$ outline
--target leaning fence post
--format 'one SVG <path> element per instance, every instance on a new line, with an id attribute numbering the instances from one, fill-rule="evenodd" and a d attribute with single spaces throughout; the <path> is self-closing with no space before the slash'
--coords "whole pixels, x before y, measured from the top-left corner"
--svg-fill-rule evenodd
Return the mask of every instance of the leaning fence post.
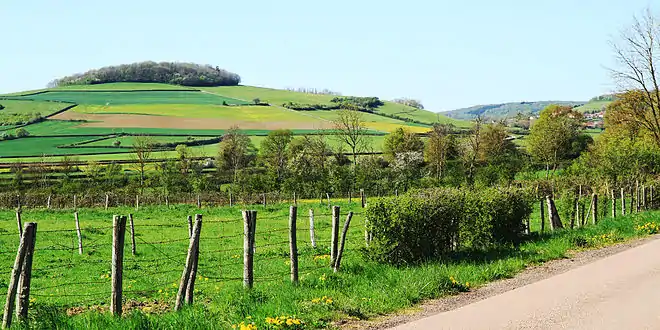
<path id="1" fill-rule="evenodd" d="M 340 206 L 332 206 L 332 218 L 331 241 L 331 266 L 334 266 L 337 257 L 338 249 L 338 241 L 340 214 Z"/>
<path id="2" fill-rule="evenodd" d="M 176 311 L 180 310 L 183 306 L 184 301 L 189 283 L 191 279 L 190 277 L 194 261 L 195 250 L 198 245 L 199 236 L 201 231 L 201 218 L 198 218 L 194 225 L 193 232 L 193 236 L 190 237 L 189 242 L 189 246 L 185 265 L 183 273 L 180 282 L 175 304 L 175 309 Z M 191 280 L 194 281 L 194 278 Z"/>
<path id="3" fill-rule="evenodd" d="M 2 326 L 3 329 L 9 328 L 11 325 L 17 290 L 19 282 L 20 275 L 23 265 L 25 257 L 26 251 L 26 239 L 25 235 L 22 235 L 20 240 L 18 249 L 14 264 L 12 271 L 5 304 L 4 309 L 3 321 Z"/>
<path id="4" fill-rule="evenodd" d="M 81 231 L 80 227 L 79 220 L 78 212 L 76 211 L 74 214 L 75 225 L 77 234 L 78 242 L 79 254 L 82 255 L 83 253 L 83 248 Z"/>
<path id="5" fill-rule="evenodd" d="M 188 215 L 187 218 L 188 227 L 189 237 L 192 237 L 193 229 L 193 225 L 192 216 L 190 215 Z"/>
<path id="6" fill-rule="evenodd" d="M 122 312 L 122 299 L 123 267 L 123 260 L 125 236 L 126 216 L 121 216 L 115 215 L 113 218 L 113 243 L 112 266 L 111 275 L 112 285 L 112 289 L 110 309 L 114 316 L 121 316 Z"/>
<path id="7" fill-rule="evenodd" d="M 22 237 L 23 233 L 23 229 L 21 217 L 21 210 L 19 209 L 17 209 L 16 214 L 17 223 L 19 235 L 19 239 Z"/>
<path id="8" fill-rule="evenodd" d="M 291 282 L 295 285 L 297 285 L 299 280 L 298 277 L 298 260 L 297 237 L 297 226 L 296 222 L 297 218 L 297 206 L 290 206 L 289 221 L 289 232 L 290 250 Z"/>
<path id="9" fill-rule="evenodd" d="M 337 258 L 334 265 L 334 272 L 339 272 L 342 257 L 345 246 L 345 243 L 348 230 L 351 220 L 353 216 L 353 212 L 349 212 L 347 216 L 347 218 L 343 228 L 340 248 L 338 252 Z"/>
<path id="10" fill-rule="evenodd" d="M 36 239 L 37 223 L 32 222 L 26 224 L 24 242 L 25 254 L 21 269 L 18 285 L 16 313 L 18 320 L 23 320 L 27 319 L 28 314 L 31 279 L 32 265 Z"/>
<path id="11" fill-rule="evenodd" d="M 546 196 L 546 200 L 548 209 L 548 217 L 550 225 L 551 230 L 559 229 L 563 228 L 563 225 L 561 221 L 554 202 L 551 197 L 552 196 Z"/>
<path id="12" fill-rule="evenodd" d="M 135 234 L 134 225 L 133 214 L 129 214 L 129 221 L 131 237 L 131 252 L 134 257 L 136 253 L 136 247 Z"/>
<path id="13" fill-rule="evenodd" d="M 105 210 L 107 210 L 109 206 L 109 194 L 106 194 L 105 197 Z"/>
<path id="14" fill-rule="evenodd" d="M 199 254 L 200 246 L 201 235 L 202 215 L 197 213 L 195 216 L 195 225 L 199 221 L 200 231 L 199 237 L 197 237 L 197 243 L 194 251 L 192 268 L 190 274 L 188 284 L 186 291 L 185 298 L 186 304 L 193 304 L 194 291 L 195 279 L 197 275 Z"/>
<path id="15" fill-rule="evenodd" d="M 316 248 L 315 234 L 314 223 L 314 211 L 313 209 L 309 209 L 309 213 L 310 235 L 310 240 L 312 248 Z"/>
<path id="16" fill-rule="evenodd" d="M 254 244 L 254 236 L 253 236 L 255 223 L 252 218 L 254 214 L 256 218 L 256 211 L 248 211 L 243 211 L 244 227 L 244 261 L 243 284 L 246 289 L 251 289 L 253 286 L 253 266 Z"/>

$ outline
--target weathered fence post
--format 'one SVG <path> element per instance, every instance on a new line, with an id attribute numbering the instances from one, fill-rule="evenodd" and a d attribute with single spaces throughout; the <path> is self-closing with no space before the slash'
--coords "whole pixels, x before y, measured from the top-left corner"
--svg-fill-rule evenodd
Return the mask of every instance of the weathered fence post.
<path id="1" fill-rule="evenodd" d="M 543 234 L 545 230 L 545 208 L 544 201 L 542 198 L 540 201 L 540 230 L 541 234 Z"/>
<path id="2" fill-rule="evenodd" d="M 245 210 L 247 211 L 243 211 L 244 227 L 244 261 L 243 284 L 245 288 L 250 289 L 253 287 L 253 271 L 254 241 L 254 237 L 256 221 L 256 211 L 249 211 Z"/>
<path id="3" fill-rule="evenodd" d="M 136 195 L 135 204 L 135 210 L 138 211 L 139 209 L 140 204 L 139 195 Z"/>
<path id="4" fill-rule="evenodd" d="M 345 246 L 345 243 L 348 230 L 353 214 L 353 212 L 349 212 L 347 216 L 346 221 L 343 228 L 341 239 L 341 243 L 336 260 L 334 265 L 333 265 L 335 273 L 339 271 L 342 257 Z"/>
<path id="5" fill-rule="evenodd" d="M 598 195 L 595 193 L 593 193 L 592 198 L 591 208 L 592 216 L 592 224 L 595 225 L 597 224 L 598 216 Z"/>
<path id="6" fill-rule="evenodd" d="M 111 274 L 112 288 L 110 310 L 114 316 L 121 316 L 122 312 L 122 304 L 123 264 L 124 246 L 125 238 L 126 216 L 121 216 L 115 215 L 113 218 L 113 242 L 112 265 Z"/>
<path id="7" fill-rule="evenodd" d="M 635 209 L 638 214 L 640 210 L 640 191 L 639 180 L 637 180 L 636 183 L 636 209 Z"/>
<path id="8" fill-rule="evenodd" d="M 546 196 L 546 200 L 548 209 L 548 216 L 551 230 L 559 229 L 563 228 L 563 225 L 560 218 L 558 213 L 554 202 L 551 197 L 552 196 Z"/>
<path id="9" fill-rule="evenodd" d="M 169 207 L 169 195 L 165 195 L 165 202 L 167 207 Z"/>
<path id="10" fill-rule="evenodd" d="M 13 268 L 11 273 L 11 277 L 6 298 L 4 309 L 2 328 L 6 329 L 10 327 L 12 322 L 13 310 L 15 306 L 15 301 L 21 272 L 24 262 L 26 251 L 26 239 L 25 235 L 21 235 L 18 249 Z"/>
<path id="11" fill-rule="evenodd" d="M 611 193 L 612 202 L 611 200 L 612 208 L 612 217 L 615 218 L 617 213 L 616 212 L 616 199 L 615 190 L 612 190 Z"/>
<path id="12" fill-rule="evenodd" d="M 195 251 L 198 246 L 199 242 L 199 238 L 201 231 L 201 217 L 196 220 L 193 230 L 193 234 L 189 240 L 189 246 L 185 265 L 183 273 L 181 278 L 175 303 L 175 311 L 179 311 L 183 306 L 190 280 L 194 281 L 196 279 L 190 277 L 193 266 L 194 261 Z"/>
<path id="13" fill-rule="evenodd" d="M 361 206 L 363 208 L 364 208 L 366 203 L 366 199 L 364 191 L 364 189 L 360 189 Z"/>
<path id="14" fill-rule="evenodd" d="M 191 270 L 185 297 L 186 304 L 191 305 L 194 299 L 194 291 L 195 279 L 197 275 L 198 265 L 200 246 L 201 235 L 202 215 L 197 213 L 195 216 L 195 225 L 199 221 L 200 233 L 198 238 L 197 236 L 197 243 L 194 251 L 192 268 Z"/>
<path id="15" fill-rule="evenodd" d="M 576 213 L 571 216 L 570 217 L 570 229 L 574 229 L 575 228 L 575 224 L 578 211 L 579 213 L 579 208 L 578 204 L 579 200 L 577 197 L 575 197 L 573 203 L 574 206 L 575 204 L 574 212 Z"/>
<path id="16" fill-rule="evenodd" d="M 77 196 L 78 195 L 74 194 L 73 199 L 73 209 L 76 210 L 77 210 Z"/>
<path id="17" fill-rule="evenodd" d="M 295 285 L 297 285 L 299 281 L 298 276 L 298 260 L 297 237 L 296 227 L 297 213 L 297 206 L 290 206 L 289 223 L 289 231 L 290 253 L 291 282 Z"/>
<path id="18" fill-rule="evenodd" d="M 330 196 L 329 193 L 326 193 L 327 201 L 327 205 L 329 209 L 331 206 L 330 200 Z"/>
<path id="19" fill-rule="evenodd" d="M 331 266 L 334 266 L 337 257 L 338 249 L 338 238 L 339 228 L 340 206 L 332 206 L 332 216 L 331 239 Z"/>
<path id="20" fill-rule="evenodd" d="M 200 194 L 197 194 L 197 207 L 198 209 L 201 208 L 202 204 L 201 203 L 201 198 Z"/>
<path id="21" fill-rule="evenodd" d="M 135 234 L 134 225 L 133 214 L 129 214 L 129 221 L 131 237 L 131 251 L 133 256 L 135 256 L 136 252 L 136 247 Z"/>
<path id="22" fill-rule="evenodd" d="M 309 227 L 310 233 L 310 240 L 312 248 L 316 248 L 315 234 L 314 223 L 314 211 L 313 209 L 309 209 L 309 221 L 310 229 Z"/>
<path id="23" fill-rule="evenodd" d="M 229 206 L 232 207 L 233 207 L 233 195 L 231 189 L 229 192 Z"/>
<path id="24" fill-rule="evenodd" d="M 352 193 L 350 189 L 349 188 L 348 195 L 348 199 L 349 203 L 352 203 Z"/>
<path id="25" fill-rule="evenodd" d="M 621 188 L 621 196 L 620 194 L 621 200 L 621 215 L 624 216 L 626 215 L 626 206 L 625 193 L 625 189 L 623 188 Z M 631 212 L 632 214 L 632 210 L 631 208 Z"/>
<path id="26" fill-rule="evenodd" d="M 77 234 L 78 241 L 79 255 L 82 255 L 83 253 L 83 248 L 81 231 L 79 221 L 78 211 L 77 213 L 77 210 L 74 214 L 75 225 Z"/>
<path id="27" fill-rule="evenodd" d="M 47 199 L 47 209 L 50 209 L 51 207 L 51 195 L 49 195 Z"/>
<path id="28" fill-rule="evenodd" d="M 265 208 L 267 206 L 266 193 L 262 193 L 263 207 Z"/>
<path id="29" fill-rule="evenodd" d="M 630 197 L 629 208 L 629 213 L 633 213 L 635 209 L 635 201 L 636 199 L 634 190 L 633 192 L 633 187 L 630 187 L 629 190 Z"/>
<path id="30" fill-rule="evenodd" d="M 17 209 L 16 214 L 17 223 L 19 235 L 19 239 L 22 237 L 23 233 L 23 227 L 22 223 L 21 214 L 22 211 L 19 209 Z"/>
<path id="31" fill-rule="evenodd" d="M 105 210 L 107 210 L 109 206 L 109 194 L 106 194 L 105 197 Z"/>
<path id="32" fill-rule="evenodd" d="M 190 215 L 188 215 L 187 218 L 188 227 L 189 237 L 192 237 L 193 229 L 193 225 L 192 216 Z"/>
<path id="33" fill-rule="evenodd" d="M 33 258 L 36 240 L 37 223 L 32 222 L 30 223 L 26 223 L 24 240 L 25 239 L 24 247 L 25 249 L 25 254 L 21 269 L 18 285 L 16 315 L 19 321 L 27 320 L 28 314 L 28 310 L 30 302 L 29 298 L 30 294 L 31 277 Z"/>
<path id="34" fill-rule="evenodd" d="M 646 185 L 643 185 L 641 189 L 642 189 L 642 208 L 645 212 L 647 209 L 647 189 Z"/>

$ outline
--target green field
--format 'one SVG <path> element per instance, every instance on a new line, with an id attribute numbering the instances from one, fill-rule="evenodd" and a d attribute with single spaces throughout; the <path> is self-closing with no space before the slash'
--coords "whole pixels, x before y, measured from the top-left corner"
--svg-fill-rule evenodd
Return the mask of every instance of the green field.
<path id="1" fill-rule="evenodd" d="M 577 111 L 584 113 L 596 113 L 604 110 L 606 106 L 613 102 L 611 101 L 591 101 L 586 104 L 582 106 L 576 108 Z"/>
<path id="2" fill-rule="evenodd" d="M 132 146 L 135 140 L 135 136 L 121 136 L 123 137 L 111 138 L 82 144 L 81 146 L 87 147 L 106 146 L 113 146 L 114 141 L 118 141 L 121 143 L 120 146 L 128 147 Z M 151 136 L 150 139 L 155 143 L 181 143 L 211 139 L 213 137 L 187 136 L 189 137 L 175 136 Z"/>
<path id="3" fill-rule="evenodd" d="M 142 91 L 159 90 L 173 90 L 177 91 L 186 90 L 195 91 L 199 89 L 191 87 L 158 83 L 127 83 L 124 82 L 120 83 L 111 83 L 87 85 L 74 85 L 62 86 L 51 89 L 52 90 L 81 91 L 116 91 L 129 90 L 133 91 L 138 90 Z"/>
<path id="4" fill-rule="evenodd" d="M 42 116 L 47 116 L 60 110 L 64 108 L 69 105 L 64 104 L 49 102 L 30 101 L 12 100 L 6 100 L 0 99 L 0 104 L 6 107 L 0 111 L 0 115 L 7 114 L 22 114 L 31 112 L 34 113 L 41 113 Z"/>
<path id="5" fill-rule="evenodd" d="M 48 92 L 31 95 L 13 97 L 16 99 L 21 99 L 41 101 L 51 101 L 70 102 L 80 104 L 103 105 L 150 104 L 206 104 L 221 105 L 225 102 L 231 105 L 243 105 L 249 103 L 239 100 L 207 93 L 193 91 L 154 91 L 116 92 L 95 91 L 85 92 L 63 91 L 50 91 Z"/>
<path id="6" fill-rule="evenodd" d="M 81 142 L 95 138 L 91 136 L 82 136 L 80 137 L 37 137 L 23 138 L 0 142 L 0 157 L 20 157 L 31 156 L 54 155 L 73 155 L 81 153 L 90 153 L 129 152 L 129 149 L 86 148 L 78 149 L 62 148 L 58 148 L 58 146 Z"/>

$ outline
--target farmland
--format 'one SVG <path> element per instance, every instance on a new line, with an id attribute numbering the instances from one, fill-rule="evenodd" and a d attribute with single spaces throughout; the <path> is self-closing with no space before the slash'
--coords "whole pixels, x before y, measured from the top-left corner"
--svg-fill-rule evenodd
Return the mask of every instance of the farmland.
<path id="1" fill-rule="evenodd" d="M 5 108 L 1 114 L 38 113 L 42 116 L 49 116 L 65 108 L 70 108 L 43 121 L 30 124 L 24 127 L 31 137 L 25 140 L 0 141 L 0 156 L 9 161 L 30 157 L 73 155 L 79 154 L 85 159 L 117 159 L 117 153 L 126 155 L 128 150 L 107 149 L 109 142 L 98 142 L 74 149 L 61 147 L 93 137 L 112 137 L 117 134 L 150 135 L 154 137 L 175 135 L 180 137 L 167 137 L 168 143 L 185 142 L 188 136 L 219 136 L 235 125 L 245 134 L 253 137 L 264 136 L 275 129 L 290 129 L 296 136 L 332 129 L 338 112 L 334 110 L 296 111 L 282 107 L 282 103 L 291 102 L 311 104 L 330 104 L 333 97 L 329 95 L 312 94 L 247 86 L 202 87 L 196 88 L 155 83 L 109 83 L 105 84 L 62 86 L 56 88 L 1 95 L 0 102 Z M 409 122 L 431 123 L 435 122 L 455 124 L 464 128 L 469 123 L 447 118 L 441 115 L 390 102 L 386 102 L 372 113 L 363 113 L 364 123 L 370 134 L 383 135 L 403 126 L 413 132 L 424 133 L 430 129 L 430 125 Z M 131 138 L 122 138 L 121 146 L 130 147 Z M 0 127 L 12 134 L 13 125 Z M 380 150 L 381 145 L 373 144 L 369 149 Z M 262 105 L 253 105 L 255 99 L 259 99 Z"/>

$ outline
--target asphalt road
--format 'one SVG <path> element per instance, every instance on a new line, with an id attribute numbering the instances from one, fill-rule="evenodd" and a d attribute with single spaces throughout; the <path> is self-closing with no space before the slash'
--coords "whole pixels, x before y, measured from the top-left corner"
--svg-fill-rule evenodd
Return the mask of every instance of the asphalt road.
<path id="1" fill-rule="evenodd" d="M 393 328 L 397 330 L 420 329 L 611 329 L 623 330 L 632 329 L 660 329 L 660 240 L 653 240 L 648 243 L 599 260 L 563 273 L 454 310 L 448 311 Z"/>

